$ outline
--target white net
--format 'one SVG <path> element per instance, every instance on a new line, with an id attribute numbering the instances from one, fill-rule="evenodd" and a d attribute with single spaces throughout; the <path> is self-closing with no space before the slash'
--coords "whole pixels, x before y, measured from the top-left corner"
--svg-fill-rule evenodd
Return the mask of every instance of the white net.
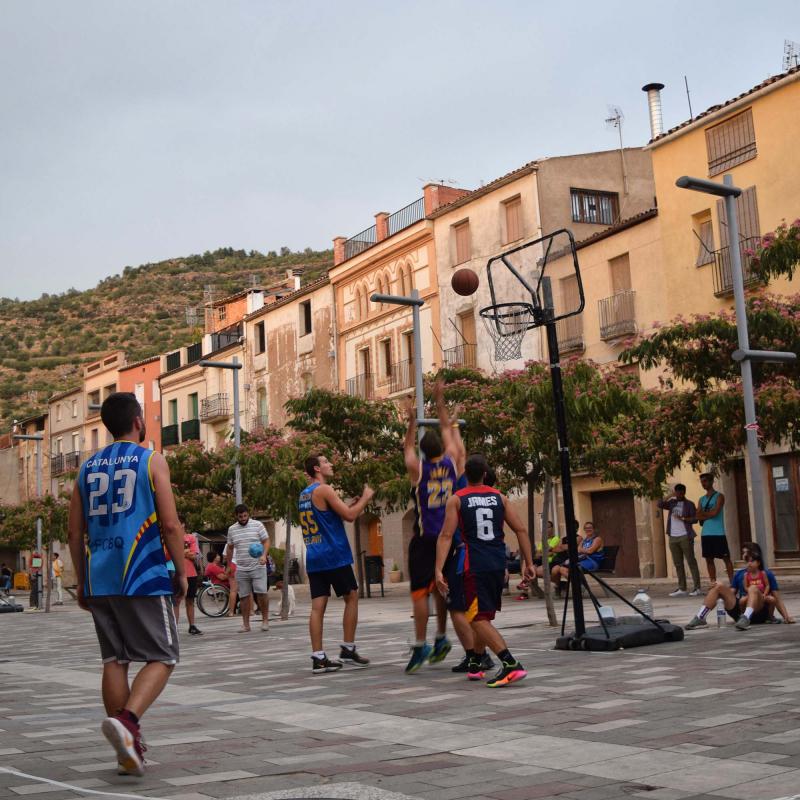
<path id="1" fill-rule="evenodd" d="M 527 303 L 503 303 L 482 309 L 480 314 L 487 332 L 493 340 L 495 349 L 495 361 L 507 361 L 522 358 L 522 344 L 525 334 L 534 322 L 533 308 Z"/>

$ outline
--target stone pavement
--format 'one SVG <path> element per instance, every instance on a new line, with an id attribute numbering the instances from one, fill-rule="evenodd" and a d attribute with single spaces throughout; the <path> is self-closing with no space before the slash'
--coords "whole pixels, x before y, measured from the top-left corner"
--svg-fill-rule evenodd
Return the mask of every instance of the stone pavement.
<path id="1" fill-rule="evenodd" d="M 510 646 L 530 671 L 526 682 L 494 691 L 449 672 L 457 654 L 410 677 L 402 674 L 411 624 L 405 586 L 392 586 L 386 597 L 362 601 L 358 642 L 362 652 L 374 660 L 370 668 L 312 677 L 306 628 L 307 600 L 298 593 L 298 614 L 286 623 L 274 622 L 269 633 L 238 634 L 238 621 L 199 618 L 204 637 L 189 637 L 181 624 L 182 660 L 164 696 L 144 719 L 149 768 L 144 779 L 116 776 L 110 749 L 100 733 L 99 660 L 90 617 L 70 604 L 48 615 L 29 613 L 0 616 L 0 798 L 47 795 L 49 800 L 114 794 L 199 800 L 256 795 L 262 800 L 303 797 L 390 800 L 406 798 L 491 800 L 645 798 L 668 800 L 719 798 L 778 798 L 800 793 L 800 626 L 766 625 L 738 633 L 731 625 L 690 632 L 684 642 L 613 653 L 571 653 L 551 650 L 556 633 L 545 625 L 542 602 L 510 603 L 499 619 Z M 700 606 L 695 597 L 671 601 L 656 595 L 656 613 L 682 623 Z M 340 602 L 329 605 L 328 650 L 338 641 Z M 102 794 L 86 795 L 36 778 L 77 786 Z M 789 611 L 800 616 L 800 598 L 788 593 Z M 8 767 L 31 777 L 1 771 Z"/>

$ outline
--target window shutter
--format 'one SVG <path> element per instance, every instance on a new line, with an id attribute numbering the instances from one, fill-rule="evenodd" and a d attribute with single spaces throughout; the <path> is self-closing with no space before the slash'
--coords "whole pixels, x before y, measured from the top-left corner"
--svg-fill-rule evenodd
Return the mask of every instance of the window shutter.
<path id="1" fill-rule="evenodd" d="M 713 229 L 711 219 L 701 221 L 699 231 L 698 253 L 695 265 L 697 267 L 714 262 L 714 257 L 713 252 L 714 248 Z"/>
<path id="2" fill-rule="evenodd" d="M 752 186 L 744 190 L 740 196 L 736 198 L 737 216 L 740 242 L 744 240 L 760 236 L 760 226 L 757 203 L 756 187 Z M 728 247 L 728 225 L 727 214 L 724 199 L 719 199 L 717 203 L 717 210 L 719 222 L 720 247 Z"/>
<path id="3" fill-rule="evenodd" d="M 521 238 L 521 202 L 519 197 L 505 203 L 506 223 L 506 242 L 511 242 Z"/>
<path id="4" fill-rule="evenodd" d="M 459 264 L 469 260 L 471 254 L 469 230 L 469 223 L 465 222 L 456 226 L 455 230 L 456 242 L 456 263 Z"/>
<path id="5" fill-rule="evenodd" d="M 611 270 L 612 293 L 617 294 L 631 289 L 631 280 L 629 254 L 624 254 L 609 261 Z"/>

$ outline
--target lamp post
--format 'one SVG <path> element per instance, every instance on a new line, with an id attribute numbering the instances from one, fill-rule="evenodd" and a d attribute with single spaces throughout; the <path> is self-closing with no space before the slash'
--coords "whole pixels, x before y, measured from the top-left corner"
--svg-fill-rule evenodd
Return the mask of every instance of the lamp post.
<path id="1" fill-rule="evenodd" d="M 235 501 L 238 506 L 242 501 L 241 470 L 239 460 L 239 456 L 241 432 L 239 409 L 239 397 L 238 372 L 243 366 L 234 355 L 231 362 L 226 362 L 203 359 L 198 362 L 199 366 L 231 370 L 233 374 L 233 404 L 234 426 L 234 443 L 236 450 L 235 475 Z"/>
<path id="2" fill-rule="evenodd" d="M 738 345 L 738 350 L 734 352 L 733 359 L 739 362 L 741 371 L 745 420 L 747 453 L 750 473 L 750 490 L 756 543 L 766 552 L 766 528 L 764 510 L 764 495 L 757 435 L 758 428 L 756 414 L 752 374 L 752 362 L 789 362 L 797 360 L 795 353 L 750 350 L 744 291 L 744 284 L 739 244 L 739 236 L 736 200 L 742 193 L 741 189 L 733 185 L 732 175 L 725 174 L 722 183 L 686 176 L 678 178 L 675 184 L 679 187 L 724 198 L 728 224 L 728 244 L 730 253 Z"/>
<path id="3" fill-rule="evenodd" d="M 42 443 L 44 439 L 44 434 L 13 434 L 12 439 L 19 440 L 33 441 L 37 442 L 36 451 L 36 494 L 37 498 L 41 498 L 42 494 Z M 37 608 L 41 610 L 42 598 L 42 570 L 44 567 L 44 561 L 42 567 L 36 575 L 36 598 Z M 36 521 L 36 549 L 40 556 L 42 556 L 42 521 L 41 516 L 37 516 Z"/>

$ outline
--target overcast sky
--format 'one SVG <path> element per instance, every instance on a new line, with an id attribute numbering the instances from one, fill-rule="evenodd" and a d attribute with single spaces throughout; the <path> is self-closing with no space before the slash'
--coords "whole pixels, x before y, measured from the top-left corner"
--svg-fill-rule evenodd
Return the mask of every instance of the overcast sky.
<path id="1" fill-rule="evenodd" d="M 261 250 L 329 247 L 334 235 L 351 235 L 372 224 L 375 211 L 394 211 L 420 196 L 423 181 L 446 179 L 471 189 L 537 157 L 613 148 L 617 135 L 604 124 L 610 103 L 623 108 L 625 145 L 643 145 L 649 137 L 646 97 L 639 89 L 650 80 L 665 83 L 664 118 L 666 128 L 689 117 L 682 77 L 687 74 L 695 113 L 737 94 L 780 70 L 784 38 L 800 39 L 800 17 L 795 0 L 758 5 L 740 0 L 678 2 L 455 0 L 350 1 L 174 0 L 1 0 L 0 27 L 0 296 L 26 298 L 88 286 L 124 267 L 224 246 Z"/>

